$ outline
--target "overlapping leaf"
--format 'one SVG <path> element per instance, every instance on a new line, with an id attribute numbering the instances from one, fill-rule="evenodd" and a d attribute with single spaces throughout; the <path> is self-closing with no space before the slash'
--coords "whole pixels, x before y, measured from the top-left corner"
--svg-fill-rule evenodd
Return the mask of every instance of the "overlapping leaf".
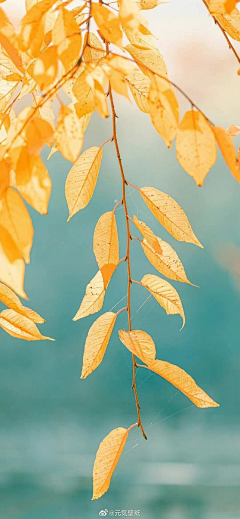
<path id="1" fill-rule="evenodd" d="M 139 330 L 133 330 L 129 332 L 123 330 L 119 330 L 119 337 L 122 343 L 135 355 L 144 363 L 149 364 L 155 361 L 156 355 L 156 350 L 154 342 L 150 335 L 143 331 Z"/>
<path id="2" fill-rule="evenodd" d="M 101 271 L 98 271 L 94 277 L 89 283 L 86 288 L 86 293 L 76 314 L 72 320 L 75 321 L 82 318 L 100 311 L 103 305 L 106 289 L 105 291 L 103 277 Z"/>
<path id="3" fill-rule="evenodd" d="M 5 285 L 1 283 L 0 284 L 0 301 L 7 306 L 12 310 L 13 310 L 17 313 L 22 315 L 26 317 L 35 323 L 44 323 L 45 321 L 41 316 L 34 311 L 22 305 L 21 301 L 11 289 Z"/>
<path id="4" fill-rule="evenodd" d="M 0 314 L 0 326 L 10 335 L 17 338 L 27 340 L 27 341 L 42 340 L 48 339 L 49 340 L 54 340 L 49 337 L 43 336 L 39 331 L 37 327 L 32 320 L 18 313 L 11 309 L 9 310 L 3 310 Z"/>
<path id="5" fill-rule="evenodd" d="M 174 287 L 169 283 L 165 280 L 158 277 L 158 276 L 147 274 L 142 278 L 141 283 L 144 287 L 148 289 L 149 291 L 161 306 L 165 309 L 167 314 L 173 315 L 178 314 L 182 316 L 183 322 L 183 327 L 185 324 L 185 317 L 183 307 L 178 293 Z"/>

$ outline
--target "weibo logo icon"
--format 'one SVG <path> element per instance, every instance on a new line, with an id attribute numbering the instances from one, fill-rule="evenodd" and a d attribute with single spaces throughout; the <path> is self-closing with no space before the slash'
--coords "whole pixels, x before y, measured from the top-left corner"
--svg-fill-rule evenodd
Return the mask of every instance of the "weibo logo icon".
<path id="1" fill-rule="evenodd" d="M 108 511 L 106 508 L 105 510 L 101 510 L 99 513 L 99 516 L 103 516 L 101 517 L 106 516 L 107 516 L 108 512 Z"/>

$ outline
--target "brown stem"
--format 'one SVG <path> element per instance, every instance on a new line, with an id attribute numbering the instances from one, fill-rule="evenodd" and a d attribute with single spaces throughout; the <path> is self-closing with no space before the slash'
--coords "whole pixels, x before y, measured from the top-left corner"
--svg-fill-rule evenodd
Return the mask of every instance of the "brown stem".
<path id="1" fill-rule="evenodd" d="M 125 176 L 122 164 L 122 161 L 118 144 L 116 128 L 116 115 L 114 102 L 112 92 L 111 85 L 109 85 L 109 96 L 111 108 L 112 116 L 113 133 L 113 137 L 122 180 L 122 197 L 124 208 L 126 224 L 127 238 L 127 243 L 126 256 L 128 276 L 127 297 L 127 305 L 128 319 L 129 331 L 133 330 L 132 329 L 131 320 L 131 287 L 132 281 L 131 276 L 130 253 L 130 246 L 131 236 L 129 223 L 128 216 L 128 211 L 126 197 L 126 186 L 127 182 Z M 134 391 L 135 398 L 137 411 L 138 421 L 138 427 L 140 427 L 144 438 L 147 439 L 141 420 L 140 411 L 140 406 L 138 398 L 137 388 L 136 383 L 136 363 L 135 356 L 136 355 L 132 354 L 133 368 L 133 376 L 132 387 Z M 109 45 L 110 44 L 106 43 L 106 51 L 109 55 Z"/>
<path id="2" fill-rule="evenodd" d="M 221 24 L 216 17 L 216 16 L 213 15 L 210 10 L 207 2 L 205 1 L 207 0 L 203 0 L 203 2 L 206 7 L 208 11 L 212 17 L 215 23 L 219 28 L 224 36 L 227 42 L 230 49 L 231 49 L 235 56 L 239 64 L 240 64 L 240 57 L 237 52 L 230 40 Z"/>

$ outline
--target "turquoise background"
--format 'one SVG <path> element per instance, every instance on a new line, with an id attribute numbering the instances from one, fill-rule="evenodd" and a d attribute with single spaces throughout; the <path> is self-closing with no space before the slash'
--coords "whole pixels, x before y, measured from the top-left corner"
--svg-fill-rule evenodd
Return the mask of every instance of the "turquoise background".
<path id="1" fill-rule="evenodd" d="M 48 216 L 41 216 L 29 208 L 36 229 L 30 264 L 27 268 L 25 288 L 30 300 L 29 305 L 45 317 L 47 322 L 40 327 L 43 334 L 53 336 L 57 341 L 24 342 L 13 338 L 1 331 L 1 430 L 0 434 L 1 452 L 0 474 L 1 504 L 0 519 L 95 519 L 101 510 L 139 510 L 143 519 L 238 519 L 240 508 L 239 486 L 240 482 L 240 404 L 239 291 L 231 275 L 219 265 L 220 250 L 227 250 L 228 242 L 240 247 L 239 216 L 240 188 L 219 155 L 202 188 L 198 188 L 177 162 L 174 142 L 171 150 L 167 149 L 146 115 L 117 98 L 118 133 L 126 179 L 139 186 L 151 185 L 169 194 L 182 206 L 205 250 L 173 239 L 159 224 L 133 188 L 128 188 L 129 213 L 135 214 L 152 228 L 155 233 L 170 243 L 180 256 L 190 280 L 200 288 L 173 282 L 181 297 L 186 316 L 186 327 L 180 332 L 181 320 L 180 316 L 168 316 L 152 297 L 139 309 L 149 295 L 140 286 L 132 286 L 133 327 L 148 331 L 155 341 L 158 358 L 177 364 L 191 374 L 202 388 L 221 404 L 220 408 L 203 410 L 195 408 L 188 399 L 160 377 L 139 369 L 137 376 L 142 417 L 149 441 L 142 440 L 138 430 L 132 430 L 107 494 L 99 500 L 92 502 L 92 466 L 100 441 L 116 426 L 128 427 L 136 421 L 135 401 L 131 386 L 131 355 L 119 341 L 117 331 L 127 326 L 127 317 L 124 311 L 119 316 L 102 364 L 87 380 L 80 380 L 84 342 L 89 328 L 96 316 L 72 322 L 84 294 L 86 285 L 98 270 L 92 249 L 92 238 L 96 222 L 103 212 L 111 210 L 121 197 L 121 181 L 113 144 L 105 145 L 98 183 L 93 197 L 87 208 L 79 213 L 67 224 L 68 211 L 64 193 L 64 184 L 71 165 L 58 154 L 51 158 L 48 165 L 53 184 Z M 126 264 L 122 262 L 113 276 L 106 295 L 103 311 L 108 311 L 126 295 Z M 94 114 L 86 135 L 84 149 L 92 145 L 100 145 L 111 136 L 111 121 L 104 121 Z M 138 281 L 145 273 L 155 273 L 136 241 L 131 244 L 131 257 L 133 276 Z M 125 253 L 125 226 L 123 209 L 119 207 L 116 211 L 122 258 Z M 218 122 L 218 113 L 208 114 Z M 116 308 L 124 306 L 124 299 Z M 48 149 L 42 155 L 47 158 Z"/>

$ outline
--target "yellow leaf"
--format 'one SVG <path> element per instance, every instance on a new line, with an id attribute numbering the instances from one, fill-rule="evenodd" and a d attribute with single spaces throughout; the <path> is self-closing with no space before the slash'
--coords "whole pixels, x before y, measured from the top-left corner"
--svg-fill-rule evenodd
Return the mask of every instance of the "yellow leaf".
<path id="1" fill-rule="evenodd" d="M 167 78 L 167 70 L 166 65 L 158 49 L 140 49 L 131 45 L 127 45 L 125 48 L 130 54 L 134 59 L 141 70 L 141 71 L 151 79 L 152 79 L 154 73 Z"/>
<path id="2" fill-rule="evenodd" d="M 220 14 L 216 15 L 216 18 L 219 22 L 223 28 L 228 34 L 230 37 L 238 41 L 240 41 L 240 12 L 235 7 L 230 14 Z"/>
<path id="3" fill-rule="evenodd" d="M 170 149 L 171 143 L 176 135 L 179 122 L 179 107 L 177 99 L 168 81 L 160 78 L 154 75 L 151 84 L 149 92 L 148 101 L 149 111 L 151 120 L 156 130 Z"/>
<path id="4" fill-rule="evenodd" d="M 9 57 L 16 67 L 20 70 L 22 70 L 22 60 L 18 50 L 18 45 L 17 36 L 13 26 L 6 15 L 4 11 L 0 8 L 0 43 L 7 53 Z"/>
<path id="5" fill-rule="evenodd" d="M 99 499 L 102 495 L 106 493 L 110 485 L 111 479 L 114 471 L 116 467 L 121 455 L 125 445 L 128 435 L 129 430 L 120 427 L 111 431 L 104 439 L 101 443 L 97 452 L 93 470 L 93 495 L 92 500 Z"/>
<path id="6" fill-rule="evenodd" d="M 219 405 L 210 398 L 195 382 L 192 377 L 179 367 L 164 361 L 156 360 L 147 367 L 165 379 L 185 394 L 196 406 L 200 408 L 219 407 Z"/>
<path id="7" fill-rule="evenodd" d="M 83 359 L 83 363 L 81 377 L 83 379 L 89 375 L 99 366 L 102 361 L 109 341 L 113 330 L 117 315 L 112 312 L 108 312 L 101 315 L 93 324 L 89 330 L 86 340 L 85 345 Z"/>
<path id="8" fill-rule="evenodd" d="M 214 134 L 210 125 L 201 112 L 193 110 L 186 112 L 180 125 L 177 134 L 176 145 L 177 157 L 180 164 L 187 173 L 194 178 L 198 186 L 202 186 L 205 178 L 207 174 L 216 161 L 217 154 L 216 145 Z"/>
<path id="9" fill-rule="evenodd" d="M 174 238 L 180 241 L 191 243 L 203 248 L 194 233 L 189 222 L 187 217 L 182 209 L 176 201 L 168 195 L 152 187 L 144 187 L 140 189 L 140 193 L 143 199 L 153 214 L 157 219 Z"/>
<path id="10" fill-rule="evenodd" d="M 28 318 L 18 313 L 11 309 L 9 310 L 5 310 L 0 313 L 0 326 L 10 335 L 17 338 L 22 339 L 29 341 L 38 340 L 42 340 L 46 339 L 51 340 L 55 340 L 48 337 L 43 336 L 39 331 L 36 325 Z"/>
<path id="11" fill-rule="evenodd" d="M 103 277 L 101 271 L 98 271 L 94 277 L 89 283 L 86 288 L 86 293 L 83 299 L 79 309 L 75 316 L 74 315 L 73 321 L 77 320 L 100 311 L 103 305 L 105 294 L 105 290 L 104 286 Z"/>
<path id="12" fill-rule="evenodd" d="M 155 361 L 156 355 L 156 350 L 154 342 L 150 335 L 143 331 L 139 330 L 133 330 L 129 332 L 123 330 L 119 330 L 119 337 L 122 343 L 135 355 L 144 363 L 149 364 Z"/>
<path id="13" fill-rule="evenodd" d="M 19 82 L 17 81 L 7 81 L 3 79 L 0 79 L 0 112 L 4 111 L 8 104 Z"/>
<path id="14" fill-rule="evenodd" d="M 57 77 L 58 69 L 58 63 L 57 50 L 56 46 L 52 46 L 48 48 L 35 60 L 33 68 L 33 76 L 35 80 L 38 84 L 41 90 L 45 89 L 54 83 Z"/>
<path id="15" fill-rule="evenodd" d="M 38 156 L 40 152 L 44 145 L 48 143 L 51 139 L 53 135 L 53 129 L 51 125 L 47 121 L 42 119 L 37 115 L 31 119 L 26 126 L 26 141 L 27 148 L 29 153 L 34 156 Z"/>
<path id="16" fill-rule="evenodd" d="M 182 317 L 183 321 L 183 328 L 185 324 L 185 317 L 183 307 L 179 296 L 177 292 L 173 286 L 165 280 L 162 279 L 157 276 L 148 274 L 143 277 L 141 281 L 141 284 L 150 291 L 150 292 L 157 301 L 166 311 L 167 315 L 173 315 L 178 314 Z"/>
<path id="17" fill-rule="evenodd" d="M 52 7 L 56 0 L 42 0 L 42 1 L 33 5 L 26 14 L 21 21 L 19 29 L 19 46 L 21 50 L 29 53 L 32 57 L 36 57 L 39 53 L 41 48 L 44 41 L 45 35 L 47 31 L 46 23 L 47 19 L 47 13 Z"/>
<path id="18" fill-rule="evenodd" d="M 0 284 L 0 301 L 11 309 L 13 310 L 19 314 L 23 315 L 32 321 L 36 323 L 44 323 L 45 321 L 41 316 L 34 311 L 22 305 L 21 301 L 19 299 L 16 295 L 10 288 L 5 285 L 1 283 Z"/>
<path id="19" fill-rule="evenodd" d="M 120 19 L 112 12 L 104 6 L 96 3 L 92 1 L 92 14 L 95 21 L 100 31 L 103 38 L 107 40 L 107 42 L 112 43 L 118 46 L 122 47 L 122 32 L 120 26 Z"/>
<path id="20" fill-rule="evenodd" d="M 103 214 L 98 221 L 94 232 L 93 243 L 93 248 L 97 263 L 102 274 L 104 282 L 104 288 L 106 288 L 111 277 L 113 273 L 117 267 L 119 262 L 119 246 L 117 228 L 116 220 L 114 211 Z"/>
<path id="21" fill-rule="evenodd" d="M 0 163 L 0 194 L 2 195 L 9 185 L 10 183 L 10 173 L 11 167 L 10 162 L 4 159 L 2 159 Z"/>
<path id="22" fill-rule="evenodd" d="M 78 118 L 74 109 L 68 106 L 62 105 L 59 112 L 56 128 L 54 134 L 55 145 L 57 146 L 58 151 L 60 151 L 64 158 L 72 162 L 76 161 L 81 151 L 83 143 L 84 136 L 81 132 L 81 127 Z"/>
<path id="23" fill-rule="evenodd" d="M 237 181 L 240 182 L 240 173 L 234 144 L 231 138 L 225 129 L 221 127 L 213 127 L 213 131 L 215 135 L 217 142 L 222 153 L 224 159 L 232 174 Z"/>
<path id="24" fill-rule="evenodd" d="M 96 184 L 100 167 L 102 156 L 102 148 L 94 146 L 84 152 L 79 158 L 70 171 L 66 180 L 65 193 L 69 210 L 69 219 L 80 210 L 86 207 L 92 197 Z"/>
<path id="25" fill-rule="evenodd" d="M 73 94 L 79 102 L 74 105 L 78 118 L 82 117 L 82 116 L 94 111 L 95 108 L 94 97 L 92 89 L 87 82 L 86 79 L 88 73 L 86 71 L 80 75 L 77 79 L 73 87 Z"/>
<path id="26" fill-rule="evenodd" d="M 167 2 L 162 2 L 158 0 L 140 0 L 140 8 L 143 10 L 152 9 L 158 6 L 160 4 L 165 3 Z"/>
<path id="27" fill-rule="evenodd" d="M 229 128 L 228 127 L 226 131 L 227 133 L 230 137 L 235 137 L 239 135 L 240 131 L 240 127 L 234 124 L 231 124 Z"/>
<path id="28" fill-rule="evenodd" d="M 150 79 L 139 71 L 135 71 L 132 75 L 126 77 L 126 80 L 135 101 L 138 107 L 142 112 L 149 113 L 148 95 L 150 87 Z"/>
<path id="29" fill-rule="evenodd" d="M 119 0 L 119 16 L 123 29 L 126 30 L 126 29 L 134 33 L 138 28 L 139 26 L 139 19 L 140 9 L 138 5 L 135 1 L 136 0 Z"/>
<path id="30" fill-rule="evenodd" d="M 214 13 L 221 14 L 227 13 L 230 14 L 236 6 L 236 4 L 238 0 L 210 0 L 209 3 L 209 8 L 211 12 L 211 13 L 216 14 Z"/>
<path id="31" fill-rule="evenodd" d="M 104 57 L 106 53 L 102 43 L 98 37 L 93 33 L 90 32 L 89 34 L 85 34 L 84 45 L 86 45 L 86 41 L 88 37 L 88 44 L 85 48 L 83 56 L 84 58 L 85 63 L 98 63 L 100 59 Z"/>
<path id="32" fill-rule="evenodd" d="M 133 222 L 136 226 L 142 235 L 146 240 L 148 243 L 154 250 L 157 254 L 161 254 L 162 252 L 158 239 L 151 229 L 143 222 L 141 221 L 134 215 Z"/>
<path id="33" fill-rule="evenodd" d="M 158 255 L 155 251 L 145 239 L 141 242 L 143 250 L 146 256 L 152 265 L 162 274 L 170 279 L 191 284 L 187 277 L 183 266 L 177 254 L 167 242 L 165 242 L 158 237 L 157 238 L 162 251 L 162 253 Z"/>
<path id="34" fill-rule="evenodd" d="M 12 238 L 22 255 L 26 263 L 30 263 L 30 253 L 32 245 L 34 231 L 33 228 L 31 218 L 20 195 L 13 189 L 8 187 L 0 200 L 0 226 L 4 227 L 10 234 Z"/>
<path id="35" fill-rule="evenodd" d="M 23 288 L 24 282 L 25 265 L 20 251 L 11 237 L 9 233 L 5 228 L 0 226 L 0 280 L 14 290 L 20 297 L 27 298 Z"/>
<path id="36" fill-rule="evenodd" d="M 59 58 L 63 64 L 66 71 L 70 70 L 77 62 L 80 56 L 81 49 L 82 45 L 82 39 L 80 30 L 76 21 L 73 14 L 66 9 L 61 8 L 59 11 L 58 17 L 54 25 L 52 32 L 52 39 L 53 45 L 56 45 Z"/>
<path id="37" fill-rule="evenodd" d="M 132 45 L 141 49 L 152 49 L 156 50 L 157 48 L 155 43 L 155 39 L 151 32 L 149 28 L 149 24 L 145 17 L 140 14 L 138 17 L 138 26 L 135 30 L 131 30 L 127 27 L 123 26 L 124 31 L 128 39 Z"/>
<path id="38" fill-rule="evenodd" d="M 37 211 L 41 214 L 47 214 L 48 210 L 48 204 L 51 192 L 52 183 L 49 175 L 45 167 L 41 157 L 34 157 L 29 155 L 25 147 L 23 147 L 16 167 L 16 177 L 14 186 L 18 189 L 20 193 L 27 202 Z"/>

